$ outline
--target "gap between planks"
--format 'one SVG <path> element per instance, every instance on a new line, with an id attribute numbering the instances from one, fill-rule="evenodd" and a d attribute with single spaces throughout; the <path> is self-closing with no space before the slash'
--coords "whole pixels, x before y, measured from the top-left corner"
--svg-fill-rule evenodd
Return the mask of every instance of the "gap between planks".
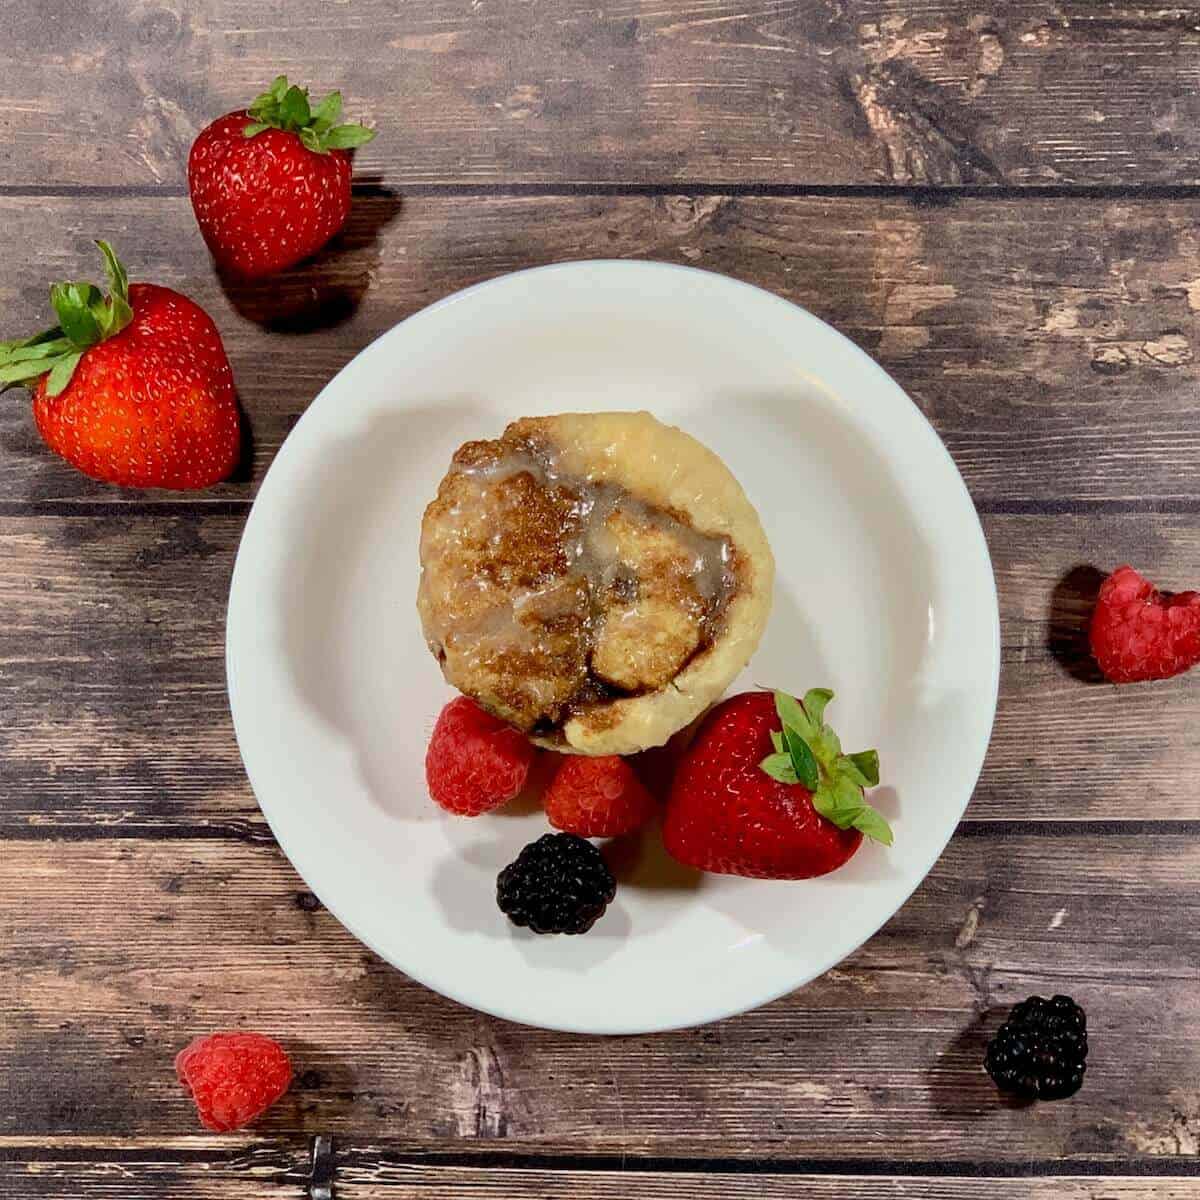
<path id="1" fill-rule="evenodd" d="M 687 1175 L 876 1177 L 935 1178 L 1005 1178 L 1108 1177 L 1200 1178 L 1200 1159 L 1175 1156 L 1156 1158 L 1053 1158 L 1010 1161 L 934 1159 L 918 1160 L 819 1158 L 806 1159 L 564 1154 L 501 1151 L 417 1151 L 383 1142 L 356 1143 L 350 1138 L 308 1134 L 291 1137 L 220 1136 L 134 1137 L 72 1135 L 54 1136 L 0 1135 L 0 1161 L 45 1162 L 153 1162 L 168 1158 L 181 1162 L 223 1161 L 228 1158 L 301 1154 L 306 1165 L 315 1164 L 318 1181 L 347 1168 L 375 1164 L 426 1169 L 598 1173 Z"/>
<path id="2" fill-rule="evenodd" d="M 494 1170 L 537 1170 L 555 1172 L 616 1172 L 622 1175 L 658 1173 L 677 1175 L 798 1176 L 942 1178 L 1049 1178 L 1071 1176 L 1135 1176 L 1200 1178 L 1200 1160 L 1166 1157 L 1160 1159 L 1134 1158 L 995 1160 L 960 1161 L 947 1159 L 914 1160 L 872 1159 L 808 1159 L 669 1157 L 622 1155 L 565 1155 L 452 1152 L 411 1153 L 388 1150 L 387 1145 L 345 1146 L 346 1138 L 335 1141 L 335 1166 L 338 1171 L 365 1161 L 426 1168 L 465 1169 L 484 1167 Z"/>

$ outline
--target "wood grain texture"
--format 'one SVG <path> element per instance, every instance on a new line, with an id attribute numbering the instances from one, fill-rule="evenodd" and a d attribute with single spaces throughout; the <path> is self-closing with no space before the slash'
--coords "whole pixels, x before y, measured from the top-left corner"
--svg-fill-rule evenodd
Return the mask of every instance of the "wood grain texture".
<path id="1" fill-rule="evenodd" d="M 313 899 L 274 847 L 211 841 L 9 842 L 0 847 L 0 894 L 21 899 L 0 912 L 0 1133 L 29 1141 L 61 1135 L 171 1138 L 199 1130 L 171 1070 L 172 1054 L 198 1032 L 241 1025 L 281 1036 L 297 1063 L 297 1085 L 254 1129 L 262 1137 L 320 1132 L 420 1149 L 497 1155 L 525 1153 L 792 1162 L 840 1160 L 1044 1163 L 1070 1175 L 1070 1162 L 1152 1161 L 1168 1171 L 1171 1158 L 1192 1161 L 1200 1135 L 1200 1045 L 1194 1036 L 1200 933 L 1200 847 L 1192 835 L 1043 837 L 995 832 L 957 839 L 905 908 L 868 944 L 819 981 L 752 1014 L 684 1033 L 601 1040 L 527 1029 L 480 1016 L 409 982 L 359 945 Z M 1002 1104 L 981 1068 L 984 1042 L 1010 1004 L 1032 992 L 1072 992 L 1087 1009 L 1093 1050 L 1085 1089 L 1070 1102 L 1030 1109 Z"/>
<path id="2" fill-rule="evenodd" d="M 1200 1196 L 1200 1180 L 1159 1178 L 1000 1178 L 981 1175 L 968 1178 L 925 1178 L 909 1175 L 786 1175 L 629 1171 L 527 1170 L 434 1167 L 374 1160 L 351 1149 L 339 1170 L 338 1195 L 343 1200 L 370 1200 L 400 1196 L 416 1200 L 493 1200 L 497 1195 L 521 1200 L 623 1200 L 636 1196 L 649 1200 L 924 1200 L 1055 1200 L 1192 1200 Z"/>
<path id="3" fill-rule="evenodd" d="M 297 1145 L 294 1149 L 282 1140 L 244 1148 L 194 1150 L 170 1144 L 140 1144 L 134 1139 L 114 1139 L 107 1145 L 89 1144 L 82 1139 L 73 1147 L 0 1146 L 0 1193 L 8 1200 L 62 1200 L 66 1197 L 85 1197 L 89 1200 L 271 1200 L 295 1200 L 303 1194 L 307 1172 L 306 1154 Z"/>
<path id="4" fill-rule="evenodd" d="M 686 181 L 852 184 L 1197 183 L 1200 179 L 1200 10 L 1194 2 L 1152 8 L 1125 0 L 1015 0 L 985 8 L 968 0 L 754 0 L 622 0 L 601 8 L 576 0 L 530 5 L 511 0 L 369 0 L 334 5 L 315 0 L 266 5 L 248 0 L 48 0 L 10 8 L 0 55 L 0 183 L 179 185 L 191 140 L 209 119 L 246 104 L 280 70 L 322 89 L 341 86 L 353 111 L 381 129 L 381 136 L 360 155 L 360 170 L 395 182 Z"/>
<path id="5" fill-rule="evenodd" d="M 0 782 L 4 795 L 0 825 L 10 836 L 193 835 L 270 838 L 241 767 L 225 697 L 223 626 L 228 583 L 243 515 L 184 511 L 166 517 L 132 511 L 104 516 L 0 517 L 0 610 L 6 617 L 0 628 Z M 1001 596 L 1003 672 L 1001 701 L 991 750 L 968 815 L 975 820 L 1200 820 L 1200 794 L 1186 782 L 1200 772 L 1200 754 L 1193 733 L 1200 716 L 1200 677 L 1190 675 L 1151 686 L 1116 688 L 1094 682 L 1084 632 L 1099 577 L 1094 568 L 1133 560 L 1165 586 L 1185 587 L 1200 556 L 1200 533 L 1192 516 L 1155 514 L 1019 516 L 993 514 L 984 518 Z"/>
<path id="6" fill-rule="evenodd" d="M 947 1200 L 972 1200 L 984 1193 L 991 1200 L 1196 1200 L 1200 1195 L 1200 1179 L 1179 1177 L 1075 1176 L 1048 1178 L 971 1175 L 957 1179 L 910 1175 L 735 1173 L 633 1169 L 614 1171 L 569 1168 L 519 1169 L 496 1167 L 463 1167 L 405 1161 L 403 1155 L 380 1146 L 339 1146 L 334 1196 L 340 1200 L 494 1200 L 625 1200 L 635 1194 L 650 1200 Z M 125 1150 L 120 1146 L 60 1157 L 52 1147 L 30 1155 L 17 1148 L 0 1162 L 0 1185 L 7 1200 L 59 1200 L 69 1194 L 97 1200 L 298 1200 L 305 1182 L 283 1153 L 270 1144 L 247 1151 L 200 1158 L 166 1148 Z"/>
<path id="7" fill-rule="evenodd" d="M 528 265 L 600 255 L 665 259 L 728 273 L 800 302 L 850 336 L 896 377 L 935 424 L 982 508 L 1057 509 L 1081 502 L 1194 510 L 1200 449 L 1195 348 L 1200 332 L 1200 201 L 965 200 L 929 208 L 900 199 L 701 197 L 395 197 L 359 196 L 346 240 L 316 263 L 256 288 L 226 293 L 217 283 L 185 199 L 0 198 L 0 217 L 14 245 L 39 245 L 36 256 L 15 254 L 0 283 L 0 304 L 13 334 L 45 325 L 47 281 L 88 276 L 97 264 L 90 237 L 107 233 L 125 252 L 134 275 L 183 289 L 207 307 L 223 332 L 253 432 L 253 469 L 248 479 L 206 492 L 203 499 L 247 498 L 287 432 L 323 385 L 361 348 L 403 317 L 470 283 Z M 137 503 L 140 495 L 89 482 L 43 449 L 18 391 L 0 409 L 0 501 Z"/>
<path id="8" fill-rule="evenodd" d="M 1101 568 L 1129 559 L 1168 586 L 1194 585 L 1200 560 L 1196 338 L 1200 335 L 1200 1 L 1152 8 L 1126 0 L 1015 0 L 986 8 L 967 0 L 619 0 L 601 9 L 578 0 L 288 0 L 49 0 L 6 7 L 0 44 L 0 225 L 9 241 L 0 297 L 8 337 L 44 324 L 46 283 L 96 273 L 91 236 L 113 237 L 137 275 L 181 288 L 207 306 L 224 332 L 253 436 L 239 477 L 199 497 L 118 492 L 84 480 L 41 448 L 19 392 L 0 408 L 0 1196 L 260 1200 L 307 1195 L 312 1134 L 338 1134 L 336 1194 L 344 1200 L 833 1198 L 1200 1200 L 1200 1044 L 1195 1035 L 1200 917 L 1195 677 L 1121 691 L 1095 683 L 1082 633 Z M 965 827 L 913 898 L 869 944 L 812 985 L 759 1011 L 697 1031 L 599 1041 L 519 1028 L 467 1011 L 413 984 L 362 947 L 321 907 L 273 844 L 244 778 L 226 706 L 222 654 L 225 594 L 248 503 L 283 438 L 323 384 L 378 333 L 452 290 L 523 266 L 597 256 L 656 258 L 714 269 L 796 300 L 844 331 L 902 382 L 950 447 L 983 514 L 1000 586 L 1004 674 L 995 739 Z M 381 136 L 356 157 L 359 192 L 349 229 L 320 259 L 260 287 L 225 288 L 215 279 L 184 194 L 186 152 L 201 126 L 249 98 L 280 70 L 322 91 L 335 86 Z M 279 1034 L 297 1061 L 297 1085 L 254 1131 L 224 1140 L 203 1135 L 172 1074 L 171 1055 L 195 1033 L 232 1025 Z M 980 1069 L 986 1039 L 1013 1000 L 1062 989 L 1087 1007 L 1093 1052 L 1085 1090 L 1069 1103 L 1025 1109 L 1002 1103 Z"/>

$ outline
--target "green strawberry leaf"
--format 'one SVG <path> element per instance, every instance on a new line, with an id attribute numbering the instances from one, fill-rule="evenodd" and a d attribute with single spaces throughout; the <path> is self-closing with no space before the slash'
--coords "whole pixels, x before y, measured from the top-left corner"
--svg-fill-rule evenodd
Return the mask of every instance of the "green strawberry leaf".
<path id="1" fill-rule="evenodd" d="M 244 137 L 251 139 L 270 127 L 298 134 L 303 145 L 313 153 L 324 154 L 333 149 L 351 149 L 364 144 L 375 136 L 375 132 L 359 124 L 336 124 L 342 113 L 343 100 L 340 91 L 329 92 L 314 108 L 310 103 L 308 90 L 291 84 L 285 75 L 274 80 L 269 89 L 256 97 L 246 110 L 249 121 L 242 131 Z"/>
<path id="2" fill-rule="evenodd" d="M 94 297 L 90 306 L 100 326 L 101 334 L 100 340 L 104 340 L 123 330 L 133 320 L 133 312 L 129 300 L 129 285 L 127 273 L 109 242 L 97 239 L 96 243 L 104 259 L 110 293 L 107 299 Z"/>
<path id="3" fill-rule="evenodd" d="M 814 688 L 805 693 L 803 700 L 803 706 L 812 723 L 819 729 L 823 723 L 823 714 L 828 703 L 834 699 L 834 694 L 830 689 Z"/>
<path id="4" fill-rule="evenodd" d="M 54 397 L 66 388 L 84 352 L 90 347 L 118 333 L 133 320 L 127 273 L 108 243 L 98 240 L 97 245 L 104 259 L 110 290 L 108 296 L 90 282 L 64 282 L 54 284 L 50 290 L 51 303 L 59 319 L 58 325 L 25 339 L 0 343 L 0 391 L 49 375 L 46 392 Z"/>
<path id="5" fill-rule="evenodd" d="M 289 82 L 285 74 L 276 77 L 268 89 L 256 97 L 248 107 L 247 113 L 258 121 L 270 126 L 281 127 L 280 108 L 290 88 Z"/>
<path id="6" fill-rule="evenodd" d="M 340 91 L 334 91 L 325 96 L 313 111 L 311 128 L 318 134 L 323 134 L 332 129 L 341 115 L 343 102 Z"/>
<path id="7" fill-rule="evenodd" d="M 102 341 L 119 332 L 131 323 L 133 319 L 133 310 L 128 300 L 114 295 L 104 309 L 106 315 L 102 325 Z"/>
<path id="8" fill-rule="evenodd" d="M 877 787 L 880 781 L 878 753 L 874 749 L 846 756 L 845 761 L 853 766 L 861 777 L 861 786 L 868 787 Z"/>
<path id="9" fill-rule="evenodd" d="M 6 387 L 37 378 L 47 373 L 50 368 L 47 360 L 37 360 L 13 363 L 0 367 L 0 383 Z"/>
<path id="10" fill-rule="evenodd" d="M 99 248 L 104 259 L 106 272 L 112 298 L 128 302 L 129 294 L 129 285 L 127 272 L 117 257 L 111 245 L 103 240 L 96 240 L 95 244 Z"/>
<path id="11" fill-rule="evenodd" d="M 46 390 L 47 394 L 52 397 L 57 396 L 67 387 L 82 357 L 82 351 L 76 351 L 57 360 L 49 375 Z"/>
<path id="12" fill-rule="evenodd" d="M 890 827 L 882 815 L 865 803 L 858 788 L 843 780 L 833 786 L 823 784 L 812 799 L 815 810 L 840 829 L 856 828 L 866 836 L 887 846 L 893 845 L 894 837 Z"/>
<path id="13" fill-rule="evenodd" d="M 781 752 L 765 757 L 759 764 L 760 768 L 772 778 L 781 783 L 788 784 L 794 784 L 798 782 L 796 773 L 790 756 Z"/>
<path id="14" fill-rule="evenodd" d="M 325 146 L 330 149 L 352 149 L 370 142 L 376 135 L 376 131 L 357 124 L 344 124 L 331 129 L 324 135 L 323 140 Z"/>
<path id="15" fill-rule="evenodd" d="M 19 343 L 0 343 L 0 368 L 13 363 L 30 362 L 56 356 L 73 348 L 72 343 L 64 337 L 60 336 L 55 338 L 40 341 L 31 345 Z"/>
<path id="16" fill-rule="evenodd" d="M 835 774 L 840 777 L 846 777 L 855 787 L 862 788 L 868 787 L 866 778 L 858 767 L 847 757 L 840 758 L 835 768 Z"/>
<path id="17" fill-rule="evenodd" d="M 19 339 L 0 343 L 0 356 L 8 355 L 25 348 L 33 347 L 46 342 L 63 338 L 62 328 L 54 327 L 39 333 L 23 339 Z"/>
<path id="18" fill-rule="evenodd" d="M 283 128 L 297 130 L 308 125 L 312 118 L 306 90 L 294 85 L 287 90 L 279 105 L 279 115 Z"/>
<path id="19" fill-rule="evenodd" d="M 776 710 L 785 730 L 789 727 L 796 730 L 801 736 L 807 739 L 817 732 L 801 705 L 795 698 L 785 692 L 775 691 L 774 696 Z"/>
<path id="20" fill-rule="evenodd" d="M 830 689 L 816 688 L 807 692 L 802 703 L 785 692 L 774 692 L 775 707 L 783 730 L 772 730 L 770 736 L 775 753 L 762 760 L 760 767 L 773 778 L 785 784 L 798 783 L 810 790 L 813 809 L 840 829 L 856 828 L 868 837 L 890 846 L 893 841 L 893 834 L 885 819 L 865 801 L 864 789 L 879 785 L 879 756 L 874 749 L 844 756 L 837 733 L 823 721 L 825 710 L 834 697 Z"/>
<path id="21" fill-rule="evenodd" d="M 862 807 L 865 802 L 862 788 L 858 784 L 841 772 L 836 772 L 831 781 L 831 786 L 839 811 L 851 811 Z"/>
<path id="22" fill-rule="evenodd" d="M 91 284 L 67 282 L 53 285 L 50 292 L 51 302 L 59 319 L 59 323 L 66 336 L 77 346 L 93 345 L 101 339 L 101 327 L 92 308 L 93 300 L 98 300 L 101 296 L 98 288 Z"/>
<path id="23" fill-rule="evenodd" d="M 784 727 L 784 738 L 798 781 L 811 791 L 816 789 L 821 781 L 818 764 L 809 746 L 796 730 L 788 725 Z"/>
<path id="24" fill-rule="evenodd" d="M 817 733 L 810 741 L 813 750 L 818 759 L 824 764 L 832 764 L 843 754 L 839 737 L 830 726 L 823 724 Z"/>
<path id="25" fill-rule="evenodd" d="M 860 789 L 844 778 L 823 782 L 814 794 L 813 803 L 818 812 L 840 828 L 849 828 L 864 803 L 863 796 Z"/>
<path id="26" fill-rule="evenodd" d="M 868 805 L 863 805 L 854 819 L 853 826 L 867 837 L 880 843 L 885 846 L 893 846 L 894 838 L 892 830 L 882 815 Z"/>
<path id="27" fill-rule="evenodd" d="M 847 827 L 850 817 L 843 813 L 833 788 L 828 783 L 822 782 L 820 786 L 813 792 L 812 803 L 815 810 L 822 816 L 842 828 Z"/>

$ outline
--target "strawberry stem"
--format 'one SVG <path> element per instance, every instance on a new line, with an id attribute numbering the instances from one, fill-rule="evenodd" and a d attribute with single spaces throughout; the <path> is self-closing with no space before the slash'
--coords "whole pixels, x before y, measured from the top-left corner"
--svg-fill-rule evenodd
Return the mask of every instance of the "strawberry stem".
<path id="1" fill-rule="evenodd" d="M 776 710 L 782 725 L 782 733 L 771 732 L 775 752 L 762 760 L 759 767 L 772 778 L 784 784 L 800 784 L 810 792 L 814 809 L 840 829 L 856 828 L 866 836 L 890 846 L 893 841 L 893 834 L 885 819 L 865 801 L 864 789 L 879 784 L 879 761 L 877 751 L 870 750 L 848 755 L 843 754 L 840 741 L 831 727 L 824 723 L 824 710 L 835 695 L 827 689 L 811 689 L 801 701 L 783 692 L 775 691 Z"/>
<path id="2" fill-rule="evenodd" d="M 133 313 L 129 300 L 127 274 L 108 242 L 96 241 L 104 260 L 109 289 L 107 296 L 93 283 L 66 282 L 53 284 L 49 296 L 59 322 L 56 326 L 24 339 L 0 343 L 0 392 L 16 386 L 26 386 L 48 374 L 47 395 L 56 396 L 67 387 L 85 349 L 116 335 L 132 321 Z"/>
<path id="3" fill-rule="evenodd" d="M 243 130 L 243 137 L 252 138 L 271 128 L 296 134 L 307 149 L 318 154 L 325 154 L 334 149 L 351 149 L 369 142 L 376 136 L 375 131 L 356 123 L 336 124 L 342 112 L 342 97 L 339 91 L 330 92 L 314 109 L 310 103 L 308 90 L 289 83 L 286 75 L 279 75 L 269 88 L 252 102 L 246 111 L 250 120 Z"/>

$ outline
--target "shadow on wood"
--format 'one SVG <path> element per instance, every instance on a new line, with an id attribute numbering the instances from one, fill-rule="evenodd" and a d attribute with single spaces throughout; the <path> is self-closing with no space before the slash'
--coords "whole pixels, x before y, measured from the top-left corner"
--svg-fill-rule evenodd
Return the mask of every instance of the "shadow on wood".
<path id="1" fill-rule="evenodd" d="M 1091 653 L 1088 637 L 1088 628 L 1104 576 L 1096 567 L 1078 564 L 1065 574 L 1055 587 L 1052 596 L 1046 648 L 1067 674 L 1085 683 L 1103 683 L 1104 679 Z"/>
<path id="2" fill-rule="evenodd" d="M 236 399 L 240 418 L 240 432 L 241 442 L 238 460 L 226 482 L 233 484 L 248 484 L 253 482 L 255 467 L 255 439 L 253 427 L 248 413 L 239 394 Z"/>
<path id="3" fill-rule="evenodd" d="M 382 185 L 378 179 L 359 179 L 346 227 L 313 258 L 266 279 L 246 280 L 221 274 L 221 288 L 239 314 L 273 332 L 303 334 L 340 325 L 354 315 L 368 290 L 380 259 L 379 235 L 397 215 L 403 205 L 399 194 Z"/>
<path id="4" fill-rule="evenodd" d="M 999 1028 L 1000 1018 L 990 1019 L 985 1012 L 976 1016 L 969 1025 L 962 1029 L 939 1055 L 936 1062 L 927 1072 L 928 1094 L 931 1105 L 939 1114 L 956 1122 L 979 1120 L 998 1108 L 1028 1107 L 1029 1102 L 1000 1093 L 986 1073 L 984 1066 L 990 1031 Z"/>

